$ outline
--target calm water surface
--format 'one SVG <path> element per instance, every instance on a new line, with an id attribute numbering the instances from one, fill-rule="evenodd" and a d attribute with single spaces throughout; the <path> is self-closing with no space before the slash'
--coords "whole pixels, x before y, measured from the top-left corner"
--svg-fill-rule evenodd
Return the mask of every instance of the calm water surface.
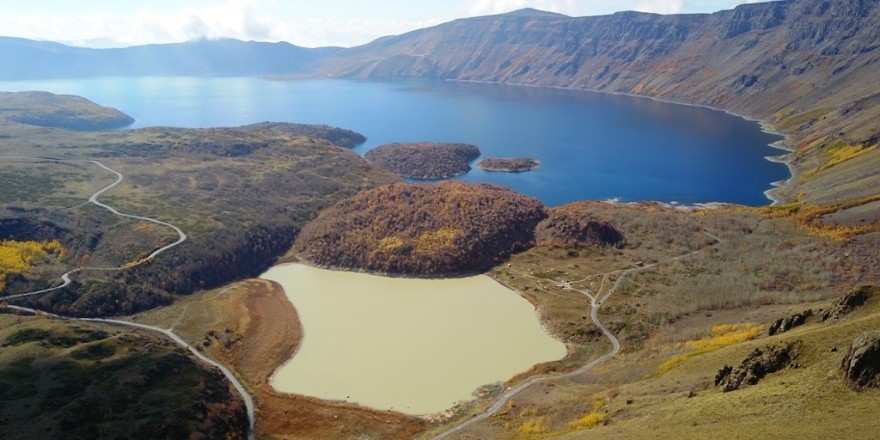
<path id="1" fill-rule="evenodd" d="M 330 80 L 280 82 L 249 78 L 124 77 L 90 79 L 0 82 L 0 91 L 40 90 L 81 95 L 103 105 L 116 107 L 137 119 L 134 127 L 157 126 L 205 127 L 240 125 L 265 121 L 321 123 L 352 129 L 368 136 L 368 142 L 355 150 L 362 153 L 387 142 L 424 141 L 463 142 L 478 145 L 486 156 L 539 158 L 542 167 L 524 174 L 487 173 L 475 168 L 461 180 L 500 184 L 537 197 L 551 206 L 578 200 L 620 198 L 626 201 L 653 200 L 689 203 L 717 201 L 755 205 L 768 204 L 764 193 L 772 182 L 789 178 L 786 166 L 765 160 L 765 156 L 781 154 L 767 145 L 781 138 L 761 131 L 758 124 L 717 111 L 610 94 L 542 88 L 481 84 L 424 82 L 370 82 Z"/>
<path id="2" fill-rule="evenodd" d="M 295 356 L 272 375 L 272 384 L 278 390 L 333 400 L 343 400 L 381 409 L 391 409 L 410 414 L 426 414 L 444 411 L 458 402 L 473 399 L 472 393 L 482 385 L 506 380 L 538 363 L 559 360 L 567 354 L 565 345 L 546 334 L 540 326 L 533 306 L 520 296 L 486 276 L 437 280 L 392 278 L 357 273 L 331 271 L 294 264 L 273 267 L 261 277 L 278 282 L 297 309 L 304 332 L 302 344 Z"/>

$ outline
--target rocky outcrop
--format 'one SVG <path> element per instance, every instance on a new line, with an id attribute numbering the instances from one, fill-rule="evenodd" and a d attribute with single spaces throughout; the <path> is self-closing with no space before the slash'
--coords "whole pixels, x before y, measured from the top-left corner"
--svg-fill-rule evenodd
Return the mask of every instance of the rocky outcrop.
<path id="1" fill-rule="evenodd" d="M 605 246 L 623 246 L 626 242 L 623 236 L 607 220 L 598 218 L 590 211 L 590 203 L 575 203 L 552 209 L 548 218 L 540 223 L 536 230 L 536 238 L 539 245 L 561 248 L 569 248 L 580 249 Z"/>
<path id="2" fill-rule="evenodd" d="M 725 365 L 716 375 L 714 383 L 716 387 L 722 387 L 723 392 L 735 391 L 746 386 L 755 385 L 768 374 L 776 372 L 791 365 L 798 356 L 798 352 L 802 344 L 799 340 L 781 345 L 777 345 L 756 349 L 741 362 L 737 368 Z"/>
<path id="3" fill-rule="evenodd" d="M 430 180 L 446 179 L 467 173 L 471 169 L 469 164 L 481 154 L 479 148 L 473 145 L 457 143 L 443 143 L 422 142 L 418 143 L 393 143 L 380 146 L 368 152 L 364 157 L 368 161 L 386 170 L 408 178 Z"/>
<path id="4" fill-rule="evenodd" d="M 832 319 L 838 319 L 850 313 L 855 309 L 865 304 L 871 296 L 873 290 L 871 286 L 861 286 L 848 293 L 843 297 L 833 302 L 829 309 L 823 310 L 819 315 L 819 320 L 822 322 Z"/>
<path id="5" fill-rule="evenodd" d="M 808 310 L 790 315 L 790 316 L 778 319 L 768 328 L 768 334 L 772 336 L 778 334 L 784 333 L 794 328 L 804 324 L 808 318 L 813 316 L 813 311 L 809 308 Z"/>
<path id="6" fill-rule="evenodd" d="M 843 360 L 840 367 L 840 373 L 846 385 L 855 390 L 863 390 L 869 388 L 880 388 L 880 331 L 870 331 L 856 338 Z"/>

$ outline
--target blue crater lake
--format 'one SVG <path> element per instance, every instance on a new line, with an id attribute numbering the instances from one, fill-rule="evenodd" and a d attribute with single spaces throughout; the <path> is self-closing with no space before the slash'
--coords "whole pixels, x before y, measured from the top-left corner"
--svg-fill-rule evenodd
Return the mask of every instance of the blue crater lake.
<path id="1" fill-rule="evenodd" d="M 116 77 L 69 80 L 13 81 L 0 82 L 0 91 L 40 90 L 84 96 L 100 104 L 117 108 L 137 119 L 133 127 L 160 126 L 195 127 L 235 126 L 265 121 L 329 124 L 354 130 L 368 136 L 368 142 L 354 150 L 362 154 L 379 145 L 391 142 L 426 141 L 473 143 L 481 148 L 484 157 L 532 157 L 542 162 L 538 170 L 517 174 L 485 172 L 476 168 L 459 179 L 503 185 L 538 198 L 552 206 L 579 200 L 620 198 L 625 201 L 650 200 L 689 203 L 717 201 L 761 206 L 770 202 L 763 193 L 775 182 L 790 177 L 786 166 L 766 160 L 766 156 L 781 154 L 768 145 L 782 138 L 762 131 L 757 123 L 711 109 L 665 103 L 638 97 L 550 88 L 445 82 L 368 82 L 344 80 L 271 81 L 254 78 Z"/>

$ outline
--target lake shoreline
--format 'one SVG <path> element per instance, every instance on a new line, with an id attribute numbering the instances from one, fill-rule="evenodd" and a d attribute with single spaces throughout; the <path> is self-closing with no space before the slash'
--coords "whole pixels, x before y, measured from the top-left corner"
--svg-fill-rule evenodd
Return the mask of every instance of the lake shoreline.
<path id="1" fill-rule="evenodd" d="M 453 339 L 457 342 L 450 347 L 462 346 L 462 341 L 468 341 L 463 348 L 456 348 L 457 350 L 465 349 L 465 352 L 470 353 L 467 357 L 453 356 L 447 358 L 444 362 L 452 362 L 458 366 L 454 368 L 468 373 L 449 373 L 451 367 L 439 367 L 435 365 L 441 358 L 436 357 L 441 353 L 432 353 L 430 347 L 449 347 L 440 341 L 425 346 L 423 342 L 418 344 L 430 352 L 420 354 L 417 357 L 430 359 L 432 367 L 429 369 L 414 369 L 410 372 L 417 375 L 439 368 L 439 371 L 444 371 L 445 381 L 452 377 L 458 377 L 459 374 L 476 375 L 475 378 L 481 377 L 489 371 L 500 367 L 504 371 L 510 370 L 510 373 L 502 373 L 504 377 L 486 381 L 477 378 L 474 387 L 466 384 L 469 382 L 463 382 L 455 387 L 452 384 L 434 384 L 433 382 L 444 382 L 436 377 L 430 380 L 420 380 L 419 383 L 430 383 L 429 387 L 442 385 L 442 388 L 452 388 L 451 392 L 455 393 L 456 387 L 469 390 L 464 394 L 460 394 L 453 405 L 441 404 L 431 411 L 422 411 L 415 408 L 420 407 L 412 403 L 413 409 L 410 410 L 410 405 L 402 407 L 407 402 L 404 400 L 402 405 L 395 404 L 389 408 L 386 404 L 371 404 L 369 398 L 362 392 L 357 392 L 353 385 L 344 385 L 346 378 L 337 375 L 327 379 L 343 387 L 348 386 L 353 388 L 344 388 L 347 391 L 329 399 L 326 394 L 291 389 L 289 380 L 290 376 L 297 378 L 293 380 L 304 380 L 310 384 L 315 382 L 315 377 L 303 379 L 301 373 L 293 376 L 285 372 L 285 368 L 290 368 L 292 362 L 302 362 L 307 360 L 301 356 L 315 356 L 313 348 L 308 345 L 313 344 L 316 347 L 320 343 L 322 347 L 330 346 L 334 351 L 341 351 L 336 354 L 352 361 L 357 360 L 358 380 L 381 388 L 381 395 L 393 397 L 383 397 L 384 400 L 393 401 L 398 385 L 390 385 L 397 382 L 405 383 L 406 378 L 398 374 L 390 376 L 395 378 L 393 382 L 376 383 L 376 381 L 363 381 L 362 375 L 370 375 L 372 361 L 356 356 L 357 351 L 349 351 L 341 346 L 321 342 L 328 338 L 328 340 L 338 339 L 339 334 L 348 334 L 344 339 L 355 343 L 360 335 L 339 332 L 315 327 L 316 321 L 326 327 L 327 319 L 316 319 L 316 311 L 312 303 L 315 299 L 306 299 L 303 289 L 320 289 L 320 296 L 324 298 L 318 300 L 328 302 L 328 305 L 322 307 L 332 307 L 336 319 L 330 321 L 341 320 L 345 322 L 344 326 L 353 325 L 357 328 L 374 332 L 377 330 L 370 325 L 362 326 L 340 317 L 346 314 L 345 308 L 352 304 L 350 300 L 354 299 L 356 304 L 360 299 L 367 302 L 374 301 L 374 288 L 369 285 L 378 282 L 384 284 L 389 281 L 396 286 L 400 280 L 385 277 L 385 280 L 378 279 L 379 277 L 372 275 L 375 279 L 351 278 L 350 275 L 370 275 L 347 272 L 350 279 L 341 281 L 333 281 L 337 287 L 328 289 L 322 286 L 325 281 L 316 281 L 328 277 L 336 280 L 341 277 L 339 273 L 331 273 L 325 269 L 316 268 L 302 263 L 284 263 L 273 267 L 261 275 L 261 279 L 269 280 L 281 285 L 287 299 L 298 313 L 302 324 L 302 337 L 300 346 L 294 356 L 287 360 L 273 372 L 268 382 L 275 392 L 284 394 L 303 395 L 310 399 L 317 399 L 334 405 L 358 405 L 376 411 L 393 410 L 413 417 L 436 419 L 438 416 L 449 417 L 450 411 L 454 412 L 458 407 L 473 402 L 476 397 L 473 393 L 490 384 L 505 382 L 521 376 L 548 362 L 557 362 L 570 357 L 570 348 L 548 332 L 534 304 L 515 290 L 510 289 L 489 276 L 481 275 L 471 279 L 450 280 L 450 279 L 435 279 L 442 282 L 454 282 L 457 287 L 455 288 L 446 285 L 435 285 L 429 288 L 424 282 L 430 281 L 423 278 L 403 280 L 408 287 L 382 287 L 385 290 L 396 291 L 390 298 L 394 298 L 394 301 L 402 301 L 401 310 L 406 310 L 405 315 L 416 312 L 427 313 L 435 318 L 420 319 L 419 322 L 431 321 L 431 319 L 455 319 L 455 325 L 442 327 L 444 329 L 440 334 L 450 334 L 454 336 L 462 332 L 468 332 L 472 322 L 479 315 L 478 321 L 482 323 L 481 326 L 488 325 L 493 329 L 492 332 L 503 331 L 504 334 L 511 332 L 525 335 L 524 331 L 533 336 L 515 338 L 507 337 L 501 340 L 490 335 L 482 338 L 474 338 L 473 335 L 482 333 L 472 333 L 471 337 L 460 336 Z M 489 307 L 497 312 L 503 312 L 500 316 L 507 316 L 507 308 L 514 304 L 520 315 L 527 310 L 528 321 L 535 323 L 522 327 L 525 322 L 520 323 L 518 320 L 506 321 L 506 324 L 502 325 L 494 319 L 491 323 L 482 318 L 483 314 L 479 310 L 486 307 L 486 298 L 498 296 L 507 304 Z M 499 350 L 509 350 L 505 346 L 514 342 L 516 355 L 509 360 L 505 356 L 494 356 L 499 367 L 495 367 L 483 361 L 473 364 L 474 359 L 470 359 L 474 354 Z M 396 316 L 390 308 L 379 315 L 364 311 L 370 309 L 362 304 L 354 306 L 358 315 L 372 317 L 371 319 L 382 319 L 383 321 L 392 321 L 392 326 Z M 292 275 L 293 277 L 306 275 L 308 281 L 296 281 L 296 292 L 284 289 L 285 284 L 289 284 L 294 278 L 289 278 L 283 281 L 276 277 L 291 276 L 289 271 L 288 275 L 284 275 L 283 267 L 295 268 L 295 272 L 303 275 Z M 552 360 L 542 360 L 537 358 L 527 365 L 520 365 L 522 362 L 514 359 L 526 359 L 550 349 L 551 346 L 554 353 L 558 350 L 559 358 L 552 356 Z M 387 350 L 380 350 L 379 353 L 387 351 L 388 345 L 406 347 L 408 342 L 389 343 L 394 340 L 386 337 L 368 338 L 382 341 Z M 493 347 L 487 351 L 487 348 L 474 352 L 465 348 L 475 343 L 468 340 L 476 340 L 477 345 L 489 343 Z M 426 304 L 434 304 L 434 301 L 442 301 L 436 304 L 447 304 L 446 306 L 434 306 L 424 309 L 420 307 L 414 309 L 406 304 L 421 304 L 422 301 L 430 301 Z M 389 366 L 393 370 L 401 365 L 406 365 L 406 356 L 390 356 L 395 366 Z M 462 301 L 456 298 L 472 298 L 468 302 L 477 301 L 463 310 L 457 301 Z M 418 393 L 420 399 L 433 398 L 436 393 L 427 392 Z M 464 287 L 466 285 L 473 286 L 469 289 L 478 288 L 481 293 L 476 297 Z M 538 351 L 533 351 L 539 347 L 533 345 L 538 340 L 547 340 L 541 344 L 550 344 Z M 408 331 L 406 337 L 416 337 L 425 329 Z M 485 286 L 490 284 L 497 287 L 494 293 L 485 292 Z M 338 303 L 339 292 L 347 291 L 347 294 L 339 297 L 346 297 L 350 299 Z M 442 311 L 451 306 L 455 311 L 449 316 Z M 329 367 L 316 369 L 310 367 L 308 371 L 329 371 Z M 356 289 L 341 287 L 355 281 Z M 285 374 L 288 375 L 288 385 L 283 384 Z M 434 341 L 433 336 L 418 341 Z M 472 373 L 474 364 L 482 366 Z M 328 292 L 333 292 L 334 298 L 327 298 Z M 349 304 L 340 309 L 339 304 Z M 523 351 L 523 347 L 533 347 Z M 409 289 L 415 288 L 415 292 L 410 292 Z M 540 355 L 542 359 L 551 359 Z M 341 364 L 344 371 L 345 363 Z M 319 385 L 321 388 L 329 385 Z M 477 359 L 484 355 L 477 355 Z M 506 319 L 512 319 L 509 315 Z M 522 357 L 524 351 L 526 357 Z M 356 391 L 347 392 L 351 389 Z M 412 286 L 423 286 L 418 288 Z M 323 339 L 313 339 L 319 337 Z M 483 299 L 477 298 L 483 296 Z"/>
<path id="2" fill-rule="evenodd" d="M 676 103 L 670 108 L 637 99 L 645 96 L 594 90 L 523 84 L 531 89 L 456 86 L 453 82 L 419 80 L 386 82 L 331 79 L 281 82 L 252 77 L 214 78 L 137 77 L 131 78 L 96 78 L 18 82 L 0 82 L 0 88 L 11 90 L 47 90 L 57 93 L 76 94 L 125 111 L 139 120 L 132 129 L 147 127 L 239 127 L 269 120 L 328 124 L 360 130 L 370 136 L 368 143 L 353 150 L 359 154 L 384 143 L 429 139 L 450 142 L 467 141 L 481 146 L 485 156 L 540 158 L 542 166 L 523 176 L 475 170 L 456 179 L 502 185 L 538 198 L 551 207 L 582 200 L 600 200 L 617 197 L 633 201 L 678 201 L 684 203 L 720 201 L 748 206 L 764 206 L 771 202 L 765 194 L 770 182 L 786 180 L 792 173 L 762 158 L 770 154 L 764 146 L 778 139 L 745 121 L 754 121 L 724 110 L 648 97 L 653 101 Z M 634 173 L 608 172 L 630 168 Z M 688 107 L 708 109 L 705 113 Z M 629 100 L 612 96 L 629 95 Z"/>
<path id="3" fill-rule="evenodd" d="M 795 151 L 790 144 L 790 135 L 775 130 L 770 122 L 740 114 L 726 109 L 703 104 L 689 103 L 625 92 L 603 90 L 587 88 L 580 88 L 550 85 L 478 80 L 448 79 L 444 81 L 453 82 L 513 86 L 556 89 L 571 91 L 583 91 L 602 94 L 607 94 L 647 99 L 658 102 L 706 109 L 725 113 L 747 121 L 757 123 L 765 133 L 781 136 L 784 138 L 766 145 L 772 148 L 784 150 L 787 154 L 776 156 L 764 157 L 771 162 L 783 164 L 788 168 L 790 176 L 786 179 L 768 183 L 772 187 L 764 192 L 765 197 L 771 202 L 770 206 L 776 206 L 787 202 L 788 198 L 784 198 L 779 194 L 793 185 L 797 176 L 796 170 L 791 162 L 792 158 L 790 153 Z M 707 203 L 716 203 L 735 204 L 737 203 L 717 202 L 706 202 Z"/>

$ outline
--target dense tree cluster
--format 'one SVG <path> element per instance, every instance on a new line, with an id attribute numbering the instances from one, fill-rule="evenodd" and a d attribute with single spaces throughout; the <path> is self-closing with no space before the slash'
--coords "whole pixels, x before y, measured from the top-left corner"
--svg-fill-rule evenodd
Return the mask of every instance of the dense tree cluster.
<path id="1" fill-rule="evenodd" d="M 567 248 L 582 248 L 604 246 L 608 245 L 621 246 L 625 244 L 625 239 L 606 219 L 596 218 L 591 204 L 583 203 L 575 203 L 551 209 L 549 217 L 538 225 L 536 232 L 538 244 L 554 247 Z"/>
<path id="2" fill-rule="evenodd" d="M 63 259 L 66 254 L 66 250 L 58 240 L 44 241 L 32 241 L 0 240 L 0 293 L 4 292 L 6 284 L 6 280 L 10 277 L 18 275 L 28 270 L 39 260 L 45 259 L 53 252 L 59 259 Z"/>
<path id="3" fill-rule="evenodd" d="M 370 151 L 365 155 L 365 159 L 382 168 L 408 178 L 419 179 L 444 179 L 467 173 L 471 169 L 469 164 L 481 154 L 479 148 L 473 145 L 456 143 L 440 143 L 423 142 L 419 143 L 393 143 L 380 146 Z"/>
<path id="4" fill-rule="evenodd" d="M 530 158 L 503 158 L 489 157 L 483 159 L 476 164 L 477 167 L 486 171 L 501 172 L 523 172 L 532 170 L 538 167 L 540 161 Z"/>
<path id="5" fill-rule="evenodd" d="M 455 181 L 433 184 L 395 184 L 366 191 L 324 210 L 319 217 L 304 228 L 295 245 L 302 258 L 317 265 L 383 273 L 425 276 L 470 273 L 485 269 L 501 262 L 512 253 L 524 250 L 534 245 L 534 230 L 536 225 L 547 216 L 544 206 L 537 200 L 501 187 L 485 184 L 473 185 Z"/>

